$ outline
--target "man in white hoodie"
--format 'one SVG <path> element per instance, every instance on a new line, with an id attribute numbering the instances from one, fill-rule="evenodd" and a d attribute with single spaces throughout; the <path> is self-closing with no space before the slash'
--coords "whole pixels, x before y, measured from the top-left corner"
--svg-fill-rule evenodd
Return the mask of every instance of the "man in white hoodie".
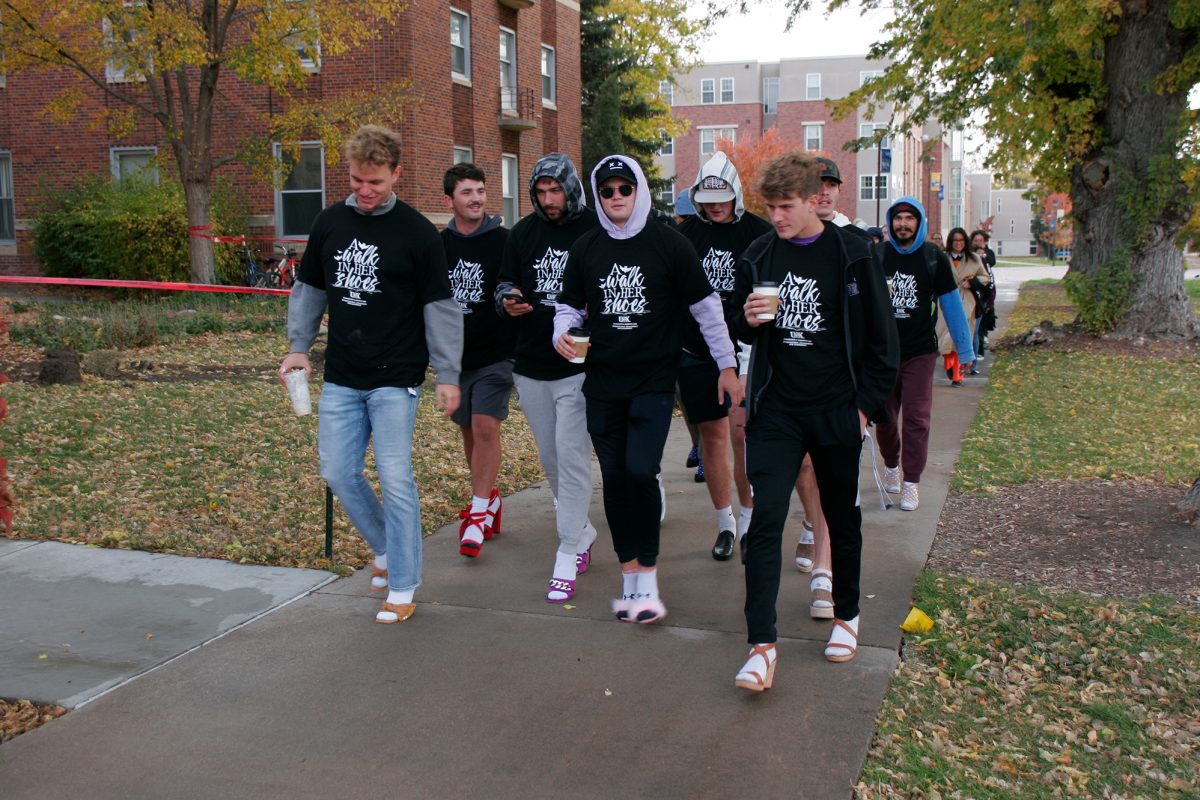
<path id="1" fill-rule="evenodd" d="M 568 331 L 581 325 L 586 308 L 590 341 L 584 366 L 587 427 L 601 468 L 606 516 L 623 574 L 623 591 L 612 607 L 619 620 L 652 623 L 667 614 L 656 585 L 661 505 L 657 476 L 671 420 L 684 317 L 693 316 L 720 371 L 713 399 L 741 403 L 742 389 L 736 373 L 736 362 L 719 295 L 712 290 L 691 244 L 670 226 L 647 223 L 651 207 L 649 186 L 637 161 L 619 154 L 602 158 L 590 176 L 601 228 L 584 233 L 570 248 L 556 308 L 553 339 L 557 352 L 566 359 L 576 358 L 576 338 Z"/>
<path id="2" fill-rule="evenodd" d="M 720 561 L 730 560 L 736 541 L 748 528 L 753 505 L 748 481 L 745 476 L 743 415 L 719 401 L 716 390 L 719 370 L 694 319 L 687 317 L 684 321 L 683 349 L 678 378 L 681 399 L 688 422 L 698 425 L 707 486 L 717 517 L 717 538 L 711 552 L 713 558 Z M 725 319 L 731 317 L 730 305 L 734 287 L 734 265 L 744 250 L 759 236 L 773 234 L 773 229 L 767 221 L 745 210 L 741 184 L 736 168 L 724 152 L 718 151 L 701 166 L 694 185 L 687 190 L 696 212 L 682 223 L 679 230 L 695 247 L 709 283 L 721 299 Z M 729 449 L 732 440 L 735 467 L 732 476 L 738 490 L 741 520 L 735 522 L 732 507 Z M 743 360 L 748 361 L 748 346 Z"/>

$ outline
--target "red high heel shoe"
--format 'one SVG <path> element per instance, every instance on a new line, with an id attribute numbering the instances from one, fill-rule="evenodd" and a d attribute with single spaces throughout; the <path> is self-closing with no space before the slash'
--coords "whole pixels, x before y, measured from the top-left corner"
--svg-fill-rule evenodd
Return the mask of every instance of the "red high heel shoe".
<path id="1" fill-rule="evenodd" d="M 493 488 L 490 494 L 487 509 L 488 520 L 485 530 L 485 538 L 489 539 L 501 533 L 501 527 L 503 506 L 501 497 L 497 488 Z"/>
<path id="2" fill-rule="evenodd" d="M 465 534 L 470 527 L 476 527 L 481 531 L 484 540 L 491 538 L 489 529 L 486 524 L 487 511 L 472 514 L 468 508 L 459 514 L 463 519 L 459 533 L 461 555 L 473 558 L 478 556 L 481 550 L 482 542 L 464 538 Z"/>

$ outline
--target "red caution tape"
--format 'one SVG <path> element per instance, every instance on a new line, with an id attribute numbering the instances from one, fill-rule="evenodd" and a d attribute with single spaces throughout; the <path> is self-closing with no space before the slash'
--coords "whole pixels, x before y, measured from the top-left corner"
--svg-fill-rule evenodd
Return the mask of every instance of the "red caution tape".
<path id="1" fill-rule="evenodd" d="M 164 282 L 129 280 L 83 279 L 30 276 L 0 276 L 0 283 L 14 283 L 122 288 L 135 288 L 170 291 L 188 291 L 253 294 L 284 295 L 290 294 L 290 289 L 186 283 L 182 282 Z"/>

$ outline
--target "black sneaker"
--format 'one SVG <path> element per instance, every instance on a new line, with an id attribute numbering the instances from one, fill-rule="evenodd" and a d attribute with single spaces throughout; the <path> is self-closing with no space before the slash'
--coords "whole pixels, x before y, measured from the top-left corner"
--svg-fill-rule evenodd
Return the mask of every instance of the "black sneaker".
<path id="1" fill-rule="evenodd" d="M 685 464 L 686 468 L 693 468 L 699 465 L 699 456 L 697 447 L 693 445 L 688 455 Z"/>
<path id="2" fill-rule="evenodd" d="M 704 483 L 706 480 L 703 463 L 702 459 L 698 464 L 694 478 L 694 482 L 699 483 Z"/>

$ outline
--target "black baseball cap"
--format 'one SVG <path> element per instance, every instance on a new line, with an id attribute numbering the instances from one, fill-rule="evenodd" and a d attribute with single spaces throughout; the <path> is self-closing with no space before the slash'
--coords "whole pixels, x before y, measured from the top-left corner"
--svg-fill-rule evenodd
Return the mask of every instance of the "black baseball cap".
<path id="1" fill-rule="evenodd" d="M 619 177 L 627 180 L 633 185 L 637 186 L 637 179 L 631 167 L 622 160 L 614 157 L 610 157 L 603 160 L 595 172 L 594 177 L 596 187 L 612 177 Z"/>
<path id="2" fill-rule="evenodd" d="M 836 181 L 840 186 L 842 182 L 839 169 L 835 162 L 828 158 L 822 157 L 815 157 L 815 161 L 819 162 L 823 168 L 820 178 Z"/>

